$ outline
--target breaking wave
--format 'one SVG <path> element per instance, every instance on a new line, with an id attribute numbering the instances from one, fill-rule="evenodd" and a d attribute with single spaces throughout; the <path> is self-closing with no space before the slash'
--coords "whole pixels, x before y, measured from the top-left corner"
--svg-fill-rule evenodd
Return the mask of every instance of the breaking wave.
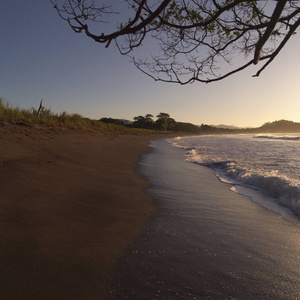
<path id="1" fill-rule="evenodd" d="M 294 149 L 291 144 L 291 150 L 287 145 L 282 146 L 272 144 L 271 148 L 269 143 L 261 141 L 254 144 L 251 136 L 245 137 L 212 137 L 177 138 L 170 141 L 174 146 L 179 147 L 185 150 L 185 156 L 187 161 L 209 167 L 214 169 L 217 176 L 221 181 L 235 185 L 253 189 L 268 196 L 280 205 L 289 209 L 300 218 L 300 158 L 297 153 L 293 153 Z M 282 137 L 276 136 L 275 140 L 287 140 L 298 141 L 300 137 Z M 266 138 L 266 136 L 261 136 L 258 138 Z M 268 139 L 273 139 L 273 137 L 268 136 Z"/>
<path id="2" fill-rule="evenodd" d="M 300 142 L 300 137 L 298 136 L 287 136 L 283 135 L 285 136 L 273 135 L 260 135 L 262 134 L 253 136 L 253 138 L 267 139 L 276 140 L 294 140 L 292 141 L 299 140 Z"/>

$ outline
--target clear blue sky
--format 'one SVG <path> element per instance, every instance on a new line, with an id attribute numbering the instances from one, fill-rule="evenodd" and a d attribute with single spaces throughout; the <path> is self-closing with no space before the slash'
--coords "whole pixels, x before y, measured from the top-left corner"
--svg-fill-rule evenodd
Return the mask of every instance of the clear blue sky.
<path id="1" fill-rule="evenodd" d="M 300 122 L 300 38 L 297 34 L 275 61 L 257 78 L 251 78 L 256 69 L 250 69 L 217 83 L 205 84 L 196 83 L 185 86 L 163 83 L 157 83 L 137 70 L 129 61 L 127 57 L 121 56 L 113 46 L 107 49 L 102 45 L 94 42 L 83 34 L 75 34 L 57 14 L 48 0 L 0 0 L 0 36 L 1 40 L 0 53 L 0 97 L 12 105 L 23 108 L 38 107 L 40 101 L 43 97 L 45 106 L 55 112 L 78 113 L 86 117 L 97 119 L 104 117 L 122 118 L 131 120 L 136 116 L 149 113 L 156 115 L 161 112 L 166 112 L 178 121 L 200 124 L 222 124 L 242 126 L 259 126 L 268 121 L 284 119 Z"/>

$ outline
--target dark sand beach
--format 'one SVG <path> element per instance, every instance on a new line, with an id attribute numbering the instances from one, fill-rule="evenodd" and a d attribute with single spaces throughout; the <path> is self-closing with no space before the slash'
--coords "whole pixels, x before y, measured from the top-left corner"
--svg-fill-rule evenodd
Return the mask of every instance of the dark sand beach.
<path id="1" fill-rule="evenodd" d="M 0 127 L 0 189 L 1 193 L 0 208 L 0 299 L 103 299 L 107 297 L 110 269 L 121 253 L 131 244 L 144 228 L 148 217 L 155 211 L 151 198 L 142 191 L 148 184 L 134 171 L 140 154 L 149 150 L 147 146 L 149 140 L 155 138 L 150 136 L 128 135 L 106 135 L 40 128 L 30 128 L 26 126 L 13 126 L 8 125 Z"/>

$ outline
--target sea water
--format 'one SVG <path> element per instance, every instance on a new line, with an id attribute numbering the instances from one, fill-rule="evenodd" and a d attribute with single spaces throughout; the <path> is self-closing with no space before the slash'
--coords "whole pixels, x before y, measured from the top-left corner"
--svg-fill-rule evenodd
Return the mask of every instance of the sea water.
<path id="1" fill-rule="evenodd" d="M 185 157 L 187 162 L 203 165 L 213 168 L 219 179 L 232 185 L 231 189 L 244 195 L 248 196 L 252 200 L 289 218 L 296 220 L 300 215 L 300 134 L 288 134 L 290 135 L 277 134 L 265 135 L 237 135 L 180 137 L 170 140 L 172 145 L 185 149 Z M 293 214 L 298 217 L 293 219 Z"/>
<path id="2" fill-rule="evenodd" d="M 232 149 L 238 148 L 244 152 L 248 151 L 250 146 L 243 146 L 240 140 L 251 141 L 252 137 L 222 137 L 190 137 L 172 139 L 180 148 L 174 147 L 165 138 L 151 142 L 152 151 L 144 155 L 139 162 L 139 171 L 150 184 L 146 192 L 153 197 L 157 212 L 149 221 L 146 229 L 138 239 L 121 257 L 116 266 L 112 281 L 111 298 L 116 299 L 239 299 L 243 300 L 264 299 L 280 299 L 285 300 L 300 299 L 300 224 L 290 220 L 271 210 L 266 208 L 231 190 L 232 185 L 218 180 L 213 169 L 200 165 L 212 162 L 217 171 L 224 170 L 215 167 L 220 162 L 241 160 L 242 154 L 216 161 L 209 160 L 209 153 L 205 152 L 206 161 L 200 161 L 200 149 L 205 147 L 217 151 L 217 145 L 230 144 Z M 254 138 L 253 143 L 267 143 L 270 139 Z M 215 158 L 220 158 L 221 152 L 225 153 L 225 149 L 215 153 Z M 236 176 L 234 184 L 241 184 Z M 210 139 L 213 144 L 203 144 Z M 234 180 L 230 176 L 226 180 Z M 198 156 L 196 161 L 196 151 Z"/>

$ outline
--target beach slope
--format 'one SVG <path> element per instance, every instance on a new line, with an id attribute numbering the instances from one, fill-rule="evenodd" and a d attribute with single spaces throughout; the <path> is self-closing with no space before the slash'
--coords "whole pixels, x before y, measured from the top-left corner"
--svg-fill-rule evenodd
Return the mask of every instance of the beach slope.
<path id="1" fill-rule="evenodd" d="M 135 171 L 136 163 L 141 153 L 148 151 L 147 145 L 152 136 L 126 135 L 117 136 L 75 132 L 42 128 L 30 128 L 26 126 L 6 126 L 0 127 L 0 188 L 1 192 L 0 209 L 0 280 L 1 284 L 0 299 L 103 299 L 107 296 L 110 268 L 122 252 L 138 235 L 143 229 L 147 219 L 155 211 L 150 197 L 142 191 L 148 185 Z"/>

